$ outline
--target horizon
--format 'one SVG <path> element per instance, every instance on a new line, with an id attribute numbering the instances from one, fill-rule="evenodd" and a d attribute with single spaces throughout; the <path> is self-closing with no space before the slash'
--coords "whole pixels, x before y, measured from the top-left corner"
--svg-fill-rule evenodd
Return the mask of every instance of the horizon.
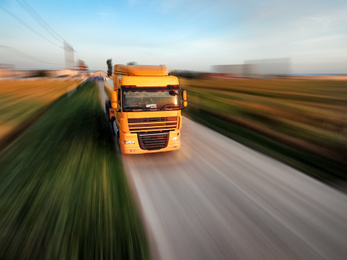
<path id="1" fill-rule="evenodd" d="M 347 73 L 288 73 L 287 76 L 347 76 Z M 27 69 L 23 68 L 24 69 L 14 69 L 14 71 L 55 71 L 70 70 L 70 69 L 36 69 L 38 68 L 30 69 L 31 68 Z M 222 74 L 224 73 L 212 72 L 205 71 L 187 70 L 176 70 L 176 71 L 180 72 L 184 72 L 203 73 L 209 73 L 213 74 L 214 73 L 218 74 Z M 101 71 L 107 73 L 107 70 L 97 69 L 95 70 L 81 71 L 81 73 L 87 72 L 88 73 L 94 73 L 98 71 Z M 169 72 L 175 71 L 175 69 L 173 70 L 169 70 Z M 79 71 L 78 69 L 72 69 L 71 70 L 75 70 Z"/>

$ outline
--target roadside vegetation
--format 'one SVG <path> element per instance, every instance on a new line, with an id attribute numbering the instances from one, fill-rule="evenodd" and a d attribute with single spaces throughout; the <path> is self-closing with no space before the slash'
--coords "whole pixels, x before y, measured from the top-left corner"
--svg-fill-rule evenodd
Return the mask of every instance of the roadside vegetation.
<path id="1" fill-rule="evenodd" d="M 207 79 L 180 79 L 182 87 L 188 90 L 189 100 L 189 107 L 184 113 L 195 120 L 208 126 L 244 144 L 271 156 L 319 179 L 341 188 L 346 188 L 347 180 L 347 88 L 346 81 L 289 79 L 241 79 L 237 80 Z"/>
<path id="2" fill-rule="evenodd" d="M 149 259 L 149 253 L 144 230 L 127 183 L 120 158 L 116 152 L 111 131 L 98 97 L 98 91 L 93 81 L 81 85 L 74 94 L 58 101 L 0 156 L 0 259 Z"/>
<path id="3" fill-rule="evenodd" d="M 0 81 L 0 152 L 11 140 L 8 139 L 13 139 L 24 129 L 30 125 L 30 123 L 40 116 L 54 100 L 55 100 L 66 93 L 74 89 L 79 85 L 80 81 L 68 80 L 63 81 L 59 80 L 44 80 L 16 80 Z"/>

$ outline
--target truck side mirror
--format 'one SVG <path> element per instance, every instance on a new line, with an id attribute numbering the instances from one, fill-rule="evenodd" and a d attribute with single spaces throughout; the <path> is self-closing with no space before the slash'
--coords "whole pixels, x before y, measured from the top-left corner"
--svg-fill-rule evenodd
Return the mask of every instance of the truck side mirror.
<path id="1" fill-rule="evenodd" d="M 187 94 L 186 90 L 183 90 L 182 93 L 182 99 L 185 101 L 187 101 Z"/>
<path id="2" fill-rule="evenodd" d="M 187 94 L 186 90 L 183 90 L 182 93 L 183 104 L 182 104 L 184 108 L 188 106 L 187 98 Z"/>

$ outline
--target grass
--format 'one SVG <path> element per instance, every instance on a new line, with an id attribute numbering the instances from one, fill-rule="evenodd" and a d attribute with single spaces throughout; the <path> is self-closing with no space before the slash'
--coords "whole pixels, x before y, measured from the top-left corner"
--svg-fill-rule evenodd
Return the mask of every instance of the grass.
<path id="1" fill-rule="evenodd" d="M 0 81 L 0 140 L 0 148 L 5 145 L 2 143 L 11 136 L 19 128 L 26 125 L 40 114 L 43 113 L 52 102 L 64 94 L 78 86 L 79 81 L 69 80 L 65 81 L 49 80 L 19 80 L 13 81 Z"/>
<path id="2" fill-rule="evenodd" d="M 109 124 L 105 116 L 98 97 L 98 91 L 94 83 L 84 83 L 72 96 L 60 100 L 25 132 L 25 134 L 0 156 L 0 259 L 149 259 L 149 253 L 144 230 L 127 184 L 121 161 L 116 152 Z"/>
<path id="3" fill-rule="evenodd" d="M 347 179 L 347 94 L 346 81 L 298 80 L 270 80 L 266 79 L 248 80 L 191 80 L 181 79 L 181 86 L 188 90 L 189 100 L 189 107 L 184 114 L 242 143 L 280 160 L 312 176 L 338 187 L 346 187 Z"/>

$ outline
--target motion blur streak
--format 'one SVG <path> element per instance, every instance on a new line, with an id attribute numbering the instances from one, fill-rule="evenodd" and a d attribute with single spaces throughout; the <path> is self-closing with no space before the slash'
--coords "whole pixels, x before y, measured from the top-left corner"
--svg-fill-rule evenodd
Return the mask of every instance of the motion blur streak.
<path id="1" fill-rule="evenodd" d="M 128 176 L 133 182 L 137 190 L 149 233 L 153 235 L 156 242 L 151 248 L 154 259 L 345 259 L 347 252 L 345 236 L 347 232 L 347 201 L 345 195 L 281 163 L 247 148 L 215 132 L 185 118 L 183 123 L 181 151 L 158 154 L 127 156 L 123 157 Z"/>
<path id="2" fill-rule="evenodd" d="M 70 97 L 60 99 L 20 136 L 16 142 L 0 155 L 0 260 L 31 259 L 148 259 L 148 253 L 145 234 L 128 188 L 120 157 L 116 155 L 110 128 L 99 101 L 97 90 L 93 82 L 84 82 Z"/>

